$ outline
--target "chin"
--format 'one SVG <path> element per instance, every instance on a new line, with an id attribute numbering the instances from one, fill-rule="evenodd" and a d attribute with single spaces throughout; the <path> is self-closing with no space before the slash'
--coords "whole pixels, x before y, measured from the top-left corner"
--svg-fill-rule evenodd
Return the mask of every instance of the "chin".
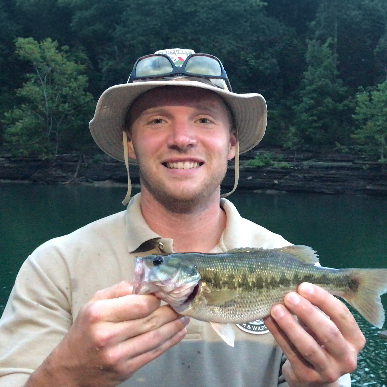
<path id="1" fill-rule="evenodd" d="M 198 205 L 202 206 L 210 203 L 211 196 L 216 195 L 217 191 L 206 189 L 207 190 L 193 189 L 188 189 L 187 188 L 179 190 L 158 192 L 154 197 L 167 208 L 172 209 L 172 211 L 180 213 L 185 213 L 189 212 L 193 209 L 198 207 Z"/>

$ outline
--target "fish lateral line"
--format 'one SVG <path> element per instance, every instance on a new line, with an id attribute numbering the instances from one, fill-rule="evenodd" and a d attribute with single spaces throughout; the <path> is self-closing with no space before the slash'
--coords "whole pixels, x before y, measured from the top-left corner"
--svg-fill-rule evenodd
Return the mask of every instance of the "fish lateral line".
<path id="1" fill-rule="evenodd" d="M 343 299 L 351 305 L 369 322 L 378 328 L 382 328 L 385 321 L 385 314 L 380 295 L 387 293 L 387 269 L 366 269 L 346 268 L 338 269 L 320 266 L 317 253 L 310 247 L 302 245 L 291 245 L 274 249 L 252 248 L 237 248 L 221 253 L 180 253 L 149 255 L 136 260 L 135 277 L 135 294 L 152 294 L 170 304 L 179 313 L 203 321 L 211 323 L 214 329 L 227 344 L 233 343 L 227 325 L 258 320 L 268 316 L 272 305 L 283 302 L 283 297 L 290 291 L 296 291 L 301 282 L 310 282 Z"/>

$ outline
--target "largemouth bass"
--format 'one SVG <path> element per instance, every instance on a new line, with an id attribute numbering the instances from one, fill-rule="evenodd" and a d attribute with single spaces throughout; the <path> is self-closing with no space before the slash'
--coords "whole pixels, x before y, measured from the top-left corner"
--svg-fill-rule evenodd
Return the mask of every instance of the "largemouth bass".
<path id="1" fill-rule="evenodd" d="M 134 294 L 154 294 L 172 306 L 178 313 L 189 316 L 198 320 L 210 322 L 216 331 L 228 344 L 233 346 L 234 333 L 231 327 L 224 324 L 233 323 L 244 323 L 261 319 L 269 315 L 272 305 L 283 302 L 284 297 L 288 292 L 295 291 L 301 282 L 309 282 L 322 287 L 332 294 L 341 297 L 358 310 L 361 315 L 373 325 L 382 328 L 385 318 L 380 296 L 387 292 L 387 269 L 336 269 L 318 266 L 317 253 L 307 246 L 288 246 L 283 248 L 273 249 L 261 249 L 251 248 L 235 249 L 222 254 L 180 253 L 152 255 L 136 258 L 135 265 Z"/>

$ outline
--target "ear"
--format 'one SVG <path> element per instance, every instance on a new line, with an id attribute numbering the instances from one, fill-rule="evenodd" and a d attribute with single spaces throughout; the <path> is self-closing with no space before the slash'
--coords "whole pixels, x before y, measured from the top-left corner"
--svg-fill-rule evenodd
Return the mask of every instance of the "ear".
<path id="1" fill-rule="evenodd" d="M 134 149 L 132 138 L 130 134 L 128 133 L 127 134 L 128 153 L 128 157 L 132 159 L 136 159 L 136 155 Z"/>
<path id="2" fill-rule="evenodd" d="M 236 152 L 237 138 L 236 132 L 234 131 L 232 131 L 230 135 L 230 139 L 228 156 L 228 160 L 232 160 L 235 156 Z"/>

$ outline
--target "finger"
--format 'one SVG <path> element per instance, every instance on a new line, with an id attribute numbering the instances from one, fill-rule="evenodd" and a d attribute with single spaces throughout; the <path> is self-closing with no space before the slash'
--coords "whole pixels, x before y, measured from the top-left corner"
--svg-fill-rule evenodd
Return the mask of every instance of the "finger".
<path id="1" fill-rule="evenodd" d="M 93 302 L 88 303 L 84 308 L 85 313 L 88 319 L 89 323 L 94 323 L 103 321 L 108 322 L 121 322 L 129 320 L 134 320 L 143 318 L 149 315 L 157 309 L 160 305 L 160 300 L 152 295 L 133 295 L 129 294 L 118 298 L 108 299 L 103 299 Z"/>
<path id="2" fill-rule="evenodd" d="M 296 381 L 299 379 L 310 381 L 311 383 L 321 381 L 321 378 L 314 368 L 298 351 L 294 344 L 290 341 L 286 335 L 279 327 L 275 320 L 270 316 L 264 319 L 265 324 L 272 334 L 286 356 L 287 360 L 282 368 L 283 375 L 285 376 L 287 381 Z"/>
<path id="3" fill-rule="evenodd" d="M 309 283 L 302 283 L 298 289 L 298 293 L 315 305 L 329 317 L 344 337 L 353 344 L 356 344 L 359 350 L 362 349 L 365 344 L 365 339 L 354 317 L 345 304 L 328 292 L 320 287 Z"/>
<path id="4" fill-rule="evenodd" d="M 186 317 L 181 317 L 155 330 L 146 333 L 123 342 L 116 346 L 109 348 L 105 351 L 100 351 L 101 355 L 100 361 L 102 368 L 116 370 L 121 374 L 125 374 L 129 377 L 135 371 L 147 363 L 159 356 L 168 349 L 180 342 L 187 333 L 186 326 L 190 319 Z"/>
<path id="5" fill-rule="evenodd" d="M 164 325 L 176 320 L 180 317 L 170 306 L 165 305 L 157 309 L 152 313 L 144 318 L 133 320 L 124 321 L 118 324 L 109 322 L 99 325 L 95 332 L 94 330 L 96 346 L 101 349 L 102 348 L 114 345 L 125 341 L 129 339 L 159 328 Z"/>
<path id="6" fill-rule="evenodd" d="M 302 369 L 314 371 L 314 366 L 308 361 L 309 355 L 304 350 L 304 354 L 301 354 L 294 342 L 292 340 L 285 331 L 286 329 L 293 330 L 296 328 L 301 328 L 291 313 L 282 305 L 274 305 L 271 311 L 271 316 L 265 319 L 265 324 L 268 328 L 283 351 L 287 359 L 291 362 L 294 369 Z M 303 337 L 304 340 L 310 340 L 313 344 L 313 338 L 308 333 L 304 331 L 297 337 Z M 284 331 L 280 326 L 286 326 Z M 323 356 L 322 361 L 325 360 Z M 276 322 L 280 320 L 280 323 Z"/>
<path id="7" fill-rule="evenodd" d="M 126 341 L 122 344 L 122 348 L 128 353 L 128 359 L 137 359 L 140 363 L 144 361 L 147 362 L 154 359 L 166 350 L 174 345 L 182 339 L 187 334 L 186 326 L 189 322 L 189 318 L 184 316 L 174 320 L 164 325 L 157 329 L 150 331 Z"/>
<path id="8" fill-rule="evenodd" d="M 150 351 L 144 353 L 136 357 L 131 360 L 133 362 L 132 366 L 135 366 L 137 369 L 152 361 L 177 344 L 184 338 L 187 333 L 186 327 L 181 330 L 167 340 L 165 341 L 159 346 Z"/>
<path id="9" fill-rule="evenodd" d="M 269 330 L 278 344 L 282 349 L 286 357 L 286 358 L 290 359 L 296 356 L 297 351 L 295 347 L 286 336 L 274 319 L 273 317 L 269 316 L 263 319 L 266 326 Z M 275 313 L 273 308 L 271 312 Z"/>
<path id="10" fill-rule="evenodd" d="M 346 355 L 348 351 L 348 344 L 338 328 L 333 321 L 332 321 L 318 309 L 306 299 L 294 292 L 286 294 L 284 299 L 284 303 L 291 313 L 295 314 L 299 318 L 305 323 L 317 338 L 319 343 L 323 344 L 324 348 L 328 350 L 329 354 L 335 358 L 339 358 Z M 289 337 L 296 345 L 301 354 L 308 353 L 308 361 L 320 363 L 326 357 L 323 351 L 319 350 L 320 344 L 312 345 L 314 338 L 308 334 L 310 340 L 306 342 L 299 341 L 306 331 L 299 324 L 295 324 L 294 329 L 290 331 L 285 330 Z"/>
<path id="11" fill-rule="evenodd" d="M 344 372 L 340 369 L 339 364 L 335 363 L 328 355 L 308 333 L 304 331 L 304 335 L 300 335 L 300 340 L 303 340 L 305 344 L 304 349 L 297 345 L 298 342 L 293 342 L 294 338 L 289 338 L 289 334 L 283 330 L 273 317 L 269 317 L 266 325 L 273 334 L 288 360 L 283 366 L 283 374 L 288 381 L 293 381 L 297 386 L 300 381 L 302 385 L 312 385 L 324 383 L 330 383 L 336 381 Z M 292 315 L 287 310 L 283 305 L 276 305 L 272 310 L 272 316 L 276 316 L 289 321 L 292 326 L 293 321 L 297 324 L 289 330 L 296 329 L 298 323 Z M 294 320 L 290 320 L 291 316 Z M 298 327 L 302 330 L 301 326 Z"/>
<path id="12" fill-rule="evenodd" d="M 118 298 L 123 296 L 132 294 L 133 292 L 133 285 L 131 282 L 127 281 L 123 281 L 121 282 L 116 284 L 110 287 L 97 291 L 90 300 L 90 302 L 94 302 L 94 301 L 110 299 Z"/>

